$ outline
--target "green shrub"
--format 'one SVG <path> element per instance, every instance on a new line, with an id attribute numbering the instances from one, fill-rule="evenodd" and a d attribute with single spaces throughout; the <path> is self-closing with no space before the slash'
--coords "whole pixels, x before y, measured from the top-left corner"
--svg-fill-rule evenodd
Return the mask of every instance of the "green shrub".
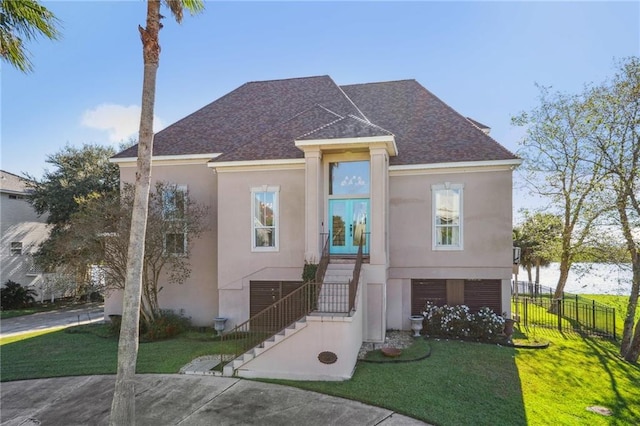
<path id="1" fill-rule="evenodd" d="M 430 302 L 427 302 L 423 314 L 425 318 L 426 334 L 433 336 L 457 338 L 471 338 L 486 341 L 495 341 L 500 339 L 504 326 L 505 321 L 503 317 L 497 314 L 487 307 L 483 307 L 476 313 L 471 313 L 469 307 L 465 305 L 459 305 L 451 306 L 447 305 L 441 306 L 437 306 Z"/>
<path id="2" fill-rule="evenodd" d="M 141 341 L 145 341 L 147 342 L 167 339 L 178 335 L 190 329 L 191 325 L 190 319 L 176 313 L 170 310 L 162 310 L 156 318 L 151 324 L 143 327 L 141 323 L 140 331 L 141 329 Z"/>
<path id="3" fill-rule="evenodd" d="M 18 283 L 8 280 L 0 290 L 0 305 L 3 310 L 10 309 L 23 308 L 31 305 L 35 303 L 35 296 L 38 294 L 32 289 L 25 287 Z"/>

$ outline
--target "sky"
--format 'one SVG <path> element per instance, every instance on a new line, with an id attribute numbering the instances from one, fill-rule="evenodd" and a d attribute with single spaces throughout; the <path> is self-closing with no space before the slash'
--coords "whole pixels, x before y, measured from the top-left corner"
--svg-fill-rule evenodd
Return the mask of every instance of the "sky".
<path id="1" fill-rule="evenodd" d="M 462 114 L 491 127 L 491 136 L 514 153 L 524 129 L 511 126 L 511 117 L 537 106 L 539 92 L 535 83 L 568 93 L 579 92 L 587 82 L 600 83 L 613 74 L 616 60 L 640 53 L 640 2 L 428 2 L 341 2 L 279 2 L 207 1 L 202 15 L 184 17 L 182 24 L 175 23 L 167 9 L 160 40 L 162 49 L 157 81 L 155 130 L 162 129 L 249 81 L 257 81 L 329 74 L 338 85 L 409 79 L 414 79 Z M 47 167 L 46 158 L 65 147 L 92 143 L 117 147 L 137 134 L 140 106 L 143 65 L 138 25 L 144 25 L 146 9 L 144 1 L 43 1 L 62 23 L 62 38 L 57 41 L 39 40 L 28 45 L 35 71 L 25 75 L 3 63 L 1 70 L 1 135 L 0 167 L 6 171 L 40 177 Z M 519 188 L 517 173 L 513 211 L 532 206 L 535 201 Z"/>

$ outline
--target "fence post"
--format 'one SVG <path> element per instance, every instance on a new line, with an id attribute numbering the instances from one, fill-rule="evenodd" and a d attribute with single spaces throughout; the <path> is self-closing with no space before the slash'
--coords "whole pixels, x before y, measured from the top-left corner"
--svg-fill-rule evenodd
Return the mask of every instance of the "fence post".
<path id="1" fill-rule="evenodd" d="M 563 310 L 564 300 L 563 298 L 561 299 L 555 299 L 557 300 L 558 308 L 557 312 L 558 318 L 558 330 L 561 331 L 562 331 L 562 320 Z"/>
<path id="2" fill-rule="evenodd" d="M 614 340 L 618 340 L 616 338 L 616 323 L 615 312 L 615 308 L 612 308 L 613 320 L 613 336 Z"/>
<path id="3" fill-rule="evenodd" d="M 592 326 L 595 331 L 596 328 L 596 311 L 595 300 L 592 300 Z"/>
<path id="4" fill-rule="evenodd" d="M 579 321 L 579 317 L 578 300 L 578 295 L 576 295 L 575 298 L 575 321 L 580 325 Z"/>

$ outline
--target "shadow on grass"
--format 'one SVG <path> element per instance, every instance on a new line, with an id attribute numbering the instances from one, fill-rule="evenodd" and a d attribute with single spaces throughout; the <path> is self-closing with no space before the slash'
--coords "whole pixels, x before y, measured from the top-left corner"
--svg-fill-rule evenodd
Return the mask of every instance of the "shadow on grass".
<path id="1" fill-rule="evenodd" d="M 622 392 L 620 388 L 622 385 L 619 383 L 622 379 L 624 382 L 635 383 L 639 386 L 638 380 L 640 377 L 640 366 L 628 363 L 621 358 L 617 351 L 619 348 L 600 338 L 587 336 L 582 336 L 585 343 L 590 351 L 589 355 L 596 357 L 603 370 L 607 375 L 613 397 L 611 397 L 600 402 L 603 405 L 624 417 L 640 419 L 640 406 L 640 388 L 636 388 L 637 391 L 635 400 L 629 400 L 628 395 Z"/>

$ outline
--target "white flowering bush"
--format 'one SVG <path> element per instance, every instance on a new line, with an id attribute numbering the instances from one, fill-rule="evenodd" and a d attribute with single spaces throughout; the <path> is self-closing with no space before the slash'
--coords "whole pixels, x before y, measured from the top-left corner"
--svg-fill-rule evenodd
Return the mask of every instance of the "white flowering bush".
<path id="1" fill-rule="evenodd" d="M 504 327 L 505 319 L 487 307 L 483 307 L 476 313 L 471 313 L 469 307 L 465 305 L 459 305 L 451 306 L 447 305 L 441 306 L 437 306 L 430 302 L 427 302 L 423 314 L 425 318 L 426 330 L 426 334 L 433 336 L 437 336 L 457 338 L 473 338 L 482 340 L 493 341 L 499 339 Z"/>

